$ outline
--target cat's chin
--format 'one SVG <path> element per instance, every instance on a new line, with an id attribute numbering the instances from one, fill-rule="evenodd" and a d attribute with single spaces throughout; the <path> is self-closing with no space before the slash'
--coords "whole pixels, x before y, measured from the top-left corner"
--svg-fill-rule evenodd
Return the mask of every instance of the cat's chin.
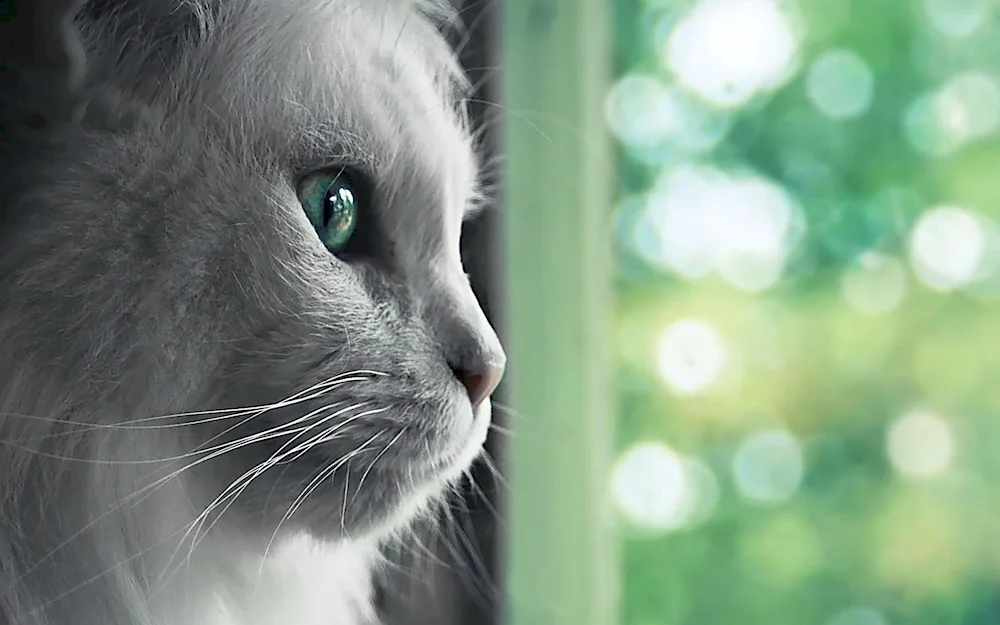
<path id="1" fill-rule="evenodd" d="M 426 477 L 422 485 L 408 498 L 400 504 L 395 514 L 390 515 L 389 519 L 376 530 L 376 535 L 389 536 L 406 527 L 422 514 L 432 503 L 440 498 L 451 486 L 457 482 L 483 452 L 483 447 L 489 434 L 492 417 L 492 407 L 489 401 L 484 401 L 473 415 L 470 427 L 456 438 L 456 444 L 452 450 L 437 459 L 433 459 L 427 468 Z"/>
<path id="2" fill-rule="evenodd" d="M 398 506 L 398 510 L 374 531 L 376 537 L 390 536 L 408 526 L 465 474 L 478 457 L 482 454 L 492 420 L 491 401 L 485 401 L 473 415 L 471 426 L 460 436 L 454 449 L 442 457 L 431 462 L 423 484 Z"/>
<path id="3" fill-rule="evenodd" d="M 446 455 L 444 459 L 436 464 L 436 468 L 440 471 L 441 479 L 445 484 L 450 483 L 460 478 L 463 472 L 467 470 L 481 453 L 487 438 L 492 420 L 492 406 L 490 401 L 484 401 L 473 415 L 471 427 L 465 436 L 460 439 L 455 451 Z"/>
<path id="4" fill-rule="evenodd" d="M 346 487 L 338 485 L 326 493 L 316 492 L 302 509 L 305 514 L 301 523 L 290 522 L 285 526 L 289 529 L 297 528 L 319 540 L 373 540 L 377 542 L 390 538 L 411 525 L 414 520 L 432 510 L 453 485 L 461 479 L 482 452 L 490 428 L 492 413 L 490 402 L 485 400 L 474 414 L 469 410 L 460 412 L 451 423 L 451 433 L 425 448 L 422 444 L 412 445 L 424 449 L 426 453 L 409 457 L 409 461 L 382 464 L 368 475 L 366 484 L 380 483 L 385 486 L 368 489 L 369 497 L 367 506 L 345 505 L 341 496 Z M 357 482 L 352 482 L 351 488 L 357 488 Z"/>

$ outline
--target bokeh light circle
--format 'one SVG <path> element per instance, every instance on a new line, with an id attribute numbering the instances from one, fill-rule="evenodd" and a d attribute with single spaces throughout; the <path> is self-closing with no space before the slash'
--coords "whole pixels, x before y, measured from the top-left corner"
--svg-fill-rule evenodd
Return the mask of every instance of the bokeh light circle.
<path id="1" fill-rule="evenodd" d="M 709 519 L 713 514 L 718 506 L 720 494 L 718 481 L 714 473 L 707 464 L 695 458 L 684 458 L 683 463 L 687 485 L 684 509 L 685 526 L 690 527 Z"/>
<path id="2" fill-rule="evenodd" d="M 791 76 L 797 64 L 798 40 L 790 19 L 777 0 L 699 0 L 680 21 L 666 40 L 663 49 L 663 62 L 680 82 L 709 102 L 720 107 L 735 107 L 741 105 L 758 92 L 778 87 Z"/>
<path id="3" fill-rule="evenodd" d="M 904 476 L 914 478 L 924 478 L 938 474 L 947 469 L 951 462 L 954 452 L 954 443 L 952 431 L 947 422 L 937 414 L 928 410 L 915 410 L 904 415 L 892 423 L 887 433 L 886 450 L 890 461 L 895 469 Z"/>
<path id="4" fill-rule="evenodd" d="M 820 112 L 829 118 L 838 120 L 858 117 L 868 110 L 873 100 L 875 80 L 872 71 L 864 60 L 853 51 L 837 49 L 825 52 L 814 61 L 810 67 L 806 79 L 807 94 L 814 105 Z"/>
<path id="5" fill-rule="evenodd" d="M 964 144 L 964 135 L 957 131 L 964 122 L 959 119 L 963 113 L 951 100 L 939 98 L 937 92 L 916 97 L 903 111 L 903 133 L 909 144 L 918 152 L 928 156 L 940 157 L 950 155 L 959 149 Z"/>
<path id="6" fill-rule="evenodd" d="M 703 392 L 715 383 L 720 377 L 727 363 L 728 352 L 724 339 L 716 328 L 707 322 L 699 319 L 682 319 L 670 325 L 661 335 L 658 346 L 658 363 L 661 376 L 675 393 L 682 395 L 689 395 Z"/>
<path id="7" fill-rule="evenodd" d="M 989 0 L 923 0 L 924 9 L 928 20 L 932 26 L 940 32 L 948 36 L 958 38 L 969 36 L 981 26 L 985 20 L 991 7 Z"/>
<path id="8" fill-rule="evenodd" d="M 655 266 L 666 268 L 688 279 L 702 278 L 713 271 L 736 288 L 750 292 L 761 292 L 774 285 L 783 273 L 789 251 L 798 241 L 804 229 L 800 208 L 782 187 L 762 177 L 746 172 L 731 173 L 710 166 L 689 164 L 671 169 L 664 173 L 649 196 L 650 221 L 661 247 L 652 261 Z"/>
<path id="9" fill-rule="evenodd" d="M 920 281 L 929 288 L 939 291 L 950 291 L 970 284 L 980 276 L 986 256 L 986 232 L 980 219 L 969 211 L 959 207 L 949 206 L 940 206 L 931 209 L 922 214 L 912 231 L 909 243 L 910 262 L 914 272 Z"/>
<path id="10" fill-rule="evenodd" d="M 605 98 L 605 118 L 614 135 L 627 146 L 641 148 L 658 144 L 674 133 L 680 125 L 680 114 L 676 103 L 668 87 L 656 77 L 638 74 L 628 74 L 617 81 Z"/>
<path id="11" fill-rule="evenodd" d="M 620 511 L 633 525 L 649 530 L 665 530 L 678 527 L 683 524 L 686 515 L 687 487 L 684 466 L 681 458 L 669 447 L 659 442 L 646 442 L 637 444 L 623 454 L 616 464 L 612 476 L 612 488 L 615 500 Z"/>
<path id="12" fill-rule="evenodd" d="M 797 490 L 804 476 L 804 459 L 801 444 L 785 429 L 768 429 L 751 434 L 740 446 L 733 461 L 733 471 L 736 483 L 742 495 L 748 499 L 763 503 L 780 503 L 792 497 Z"/>
<path id="13" fill-rule="evenodd" d="M 995 131 L 1000 125 L 1000 88 L 992 77 L 976 72 L 964 72 L 953 77 L 943 86 L 937 97 L 940 110 L 946 112 L 949 131 L 961 140 L 966 140 L 987 135 Z"/>

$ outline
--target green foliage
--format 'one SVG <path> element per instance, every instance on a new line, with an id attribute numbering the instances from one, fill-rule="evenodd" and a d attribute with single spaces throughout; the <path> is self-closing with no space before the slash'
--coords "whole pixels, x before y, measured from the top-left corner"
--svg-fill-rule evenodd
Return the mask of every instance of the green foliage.
<path id="1" fill-rule="evenodd" d="M 639 441 L 660 441 L 678 454 L 705 463 L 717 480 L 718 499 L 705 519 L 671 528 L 639 528 L 623 512 L 624 622 L 628 625 L 888 625 L 991 624 L 1000 622 L 1000 487 L 1000 307 L 997 298 L 995 221 L 1000 214 L 1000 148 L 995 121 L 979 134 L 940 139 L 952 147 L 927 150 L 910 122 L 912 106 L 925 94 L 939 93 L 955 77 L 971 71 L 988 85 L 1000 77 L 1000 8 L 992 1 L 804 0 L 783 4 L 800 30 L 797 69 L 778 88 L 761 90 L 740 106 L 726 109 L 703 102 L 702 108 L 725 120 L 724 138 L 708 149 L 683 149 L 668 139 L 651 151 L 621 142 L 619 178 L 622 203 L 618 209 L 616 330 L 619 451 L 624 455 Z M 690 163 L 749 173 L 781 186 L 795 204 L 802 235 L 790 242 L 779 279 L 764 288 L 741 288 L 719 270 L 690 277 L 643 254 L 634 231 L 665 173 Z M 616 73 L 654 75 L 672 89 L 691 91 L 664 65 L 661 42 L 695 5 L 694 1 L 615 0 Z M 772 502 L 746 495 L 735 460 L 751 437 L 767 428 L 787 431 L 800 443 L 805 472 L 793 495 Z M 816 59 L 831 49 L 851 50 L 866 63 L 874 80 L 874 94 L 862 114 L 837 120 L 823 114 L 809 94 L 809 70 Z M 697 319 L 715 329 L 726 345 L 726 364 L 713 381 L 687 393 L 664 372 L 662 332 L 682 319 Z M 979 219 L 979 236 L 956 244 L 947 226 L 925 229 L 936 257 L 916 243 L 918 223 L 943 205 Z M 970 110 L 990 121 L 995 101 L 970 98 L 938 115 L 947 132 L 960 134 Z M 968 246 L 977 246 L 975 276 L 958 276 Z M 944 424 L 951 445 L 923 426 L 927 421 Z M 703 209 L 696 200 L 686 210 Z"/>

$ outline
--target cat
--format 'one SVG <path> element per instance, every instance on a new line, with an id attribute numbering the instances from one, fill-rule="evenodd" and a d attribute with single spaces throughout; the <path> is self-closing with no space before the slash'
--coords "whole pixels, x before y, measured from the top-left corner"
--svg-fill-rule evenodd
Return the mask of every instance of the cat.
<path id="1" fill-rule="evenodd" d="M 0 51 L 0 366 L 0 624 L 17 625 L 359 625 L 378 621 L 370 594 L 382 544 L 404 538 L 408 527 L 441 500 L 479 455 L 491 422 L 490 396 L 504 372 L 505 353 L 469 286 L 458 248 L 462 225 L 480 207 L 475 139 L 463 103 L 469 88 L 444 31 L 454 14 L 433 0 L 21 0 L 21 13 L 2 25 Z"/>

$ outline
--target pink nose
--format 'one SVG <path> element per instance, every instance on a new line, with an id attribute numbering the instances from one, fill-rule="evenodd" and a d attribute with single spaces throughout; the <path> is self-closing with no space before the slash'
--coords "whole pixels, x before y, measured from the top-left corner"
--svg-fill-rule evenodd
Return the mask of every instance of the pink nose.
<path id="1" fill-rule="evenodd" d="M 481 369 L 474 371 L 456 371 L 456 376 L 465 387 L 474 410 L 478 408 L 494 391 L 499 384 L 504 373 L 504 367 L 495 365 L 484 365 Z"/>

